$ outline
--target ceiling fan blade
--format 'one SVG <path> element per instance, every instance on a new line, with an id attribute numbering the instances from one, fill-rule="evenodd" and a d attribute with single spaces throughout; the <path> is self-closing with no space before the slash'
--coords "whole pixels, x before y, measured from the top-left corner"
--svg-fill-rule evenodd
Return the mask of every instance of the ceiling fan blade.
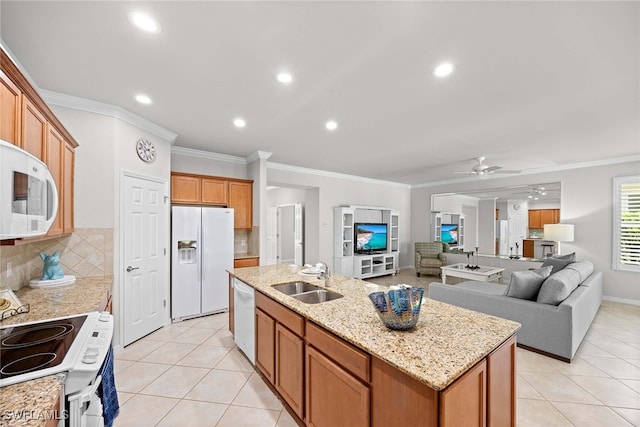
<path id="1" fill-rule="evenodd" d="M 522 172 L 519 170 L 510 170 L 500 169 L 502 170 L 497 170 L 492 173 L 505 174 L 518 174 Z"/>
<path id="2" fill-rule="evenodd" d="M 484 169 L 485 174 L 486 173 L 493 173 L 503 168 L 499 166 L 490 166 Z"/>
<path id="3" fill-rule="evenodd" d="M 473 171 L 457 171 L 453 173 L 458 174 L 462 174 L 473 175 L 478 173 L 474 171 Z"/>

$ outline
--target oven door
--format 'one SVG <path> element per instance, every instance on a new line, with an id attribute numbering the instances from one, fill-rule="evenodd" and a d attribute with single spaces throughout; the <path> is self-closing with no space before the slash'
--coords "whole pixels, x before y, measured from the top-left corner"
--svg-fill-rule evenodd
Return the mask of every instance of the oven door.
<path id="1" fill-rule="evenodd" d="M 72 427 L 104 427 L 103 410 L 102 404 L 97 392 L 98 388 L 101 383 L 102 377 L 98 376 L 90 385 L 77 392 L 67 396 L 67 409 L 68 413 L 67 426 Z"/>

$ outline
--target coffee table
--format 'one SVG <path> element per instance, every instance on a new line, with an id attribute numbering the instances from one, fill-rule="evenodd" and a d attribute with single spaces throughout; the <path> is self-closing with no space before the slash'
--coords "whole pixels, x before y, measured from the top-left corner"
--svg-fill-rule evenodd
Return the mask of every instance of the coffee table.
<path id="1" fill-rule="evenodd" d="M 491 281 L 499 279 L 502 277 L 502 272 L 506 269 L 484 266 L 480 266 L 476 269 L 467 268 L 465 263 L 459 263 L 441 267 L 442 271 L 442 283 L 446 283 L 446 279 L 447 275 L 471 280 L 482 281 Z"/>

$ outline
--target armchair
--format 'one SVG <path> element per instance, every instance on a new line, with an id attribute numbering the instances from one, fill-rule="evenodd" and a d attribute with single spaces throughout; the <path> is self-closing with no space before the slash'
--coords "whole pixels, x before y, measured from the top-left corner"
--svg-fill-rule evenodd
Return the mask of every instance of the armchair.
<path id="1" fill-rule="evenodd" d="M 450 252 L 450 248 L 447 243 L 437 242 L 415 242 L 415 264 L 416 274 L 419 278 L 421 274 L 436 275 L 441 276 L 441 267 L 447 264 L 445 252 Z"/>

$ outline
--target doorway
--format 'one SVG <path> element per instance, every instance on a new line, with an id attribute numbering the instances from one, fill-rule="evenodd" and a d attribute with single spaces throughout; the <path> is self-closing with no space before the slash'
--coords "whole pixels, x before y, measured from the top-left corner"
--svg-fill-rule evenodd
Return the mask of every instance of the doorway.
<path id="1" fill-rule="evenodd" d="M 168 209 L 167 185 L 166 181 L 123 172 L 121 181 L 120 272 L 121 317 L 122 344 L 125 346 L 162 327 L 168 317 L 169 271 L 169 256 L 167 252 L 169 238 Z"/>
<path id="2" fill-rule="evenodd" d="M 267 264 L 289 264 L 304 265 L 304 230 L 303 207 L 301 203 L 293 203 L 280 205 L 268 208 L 267 243 Z"/>

